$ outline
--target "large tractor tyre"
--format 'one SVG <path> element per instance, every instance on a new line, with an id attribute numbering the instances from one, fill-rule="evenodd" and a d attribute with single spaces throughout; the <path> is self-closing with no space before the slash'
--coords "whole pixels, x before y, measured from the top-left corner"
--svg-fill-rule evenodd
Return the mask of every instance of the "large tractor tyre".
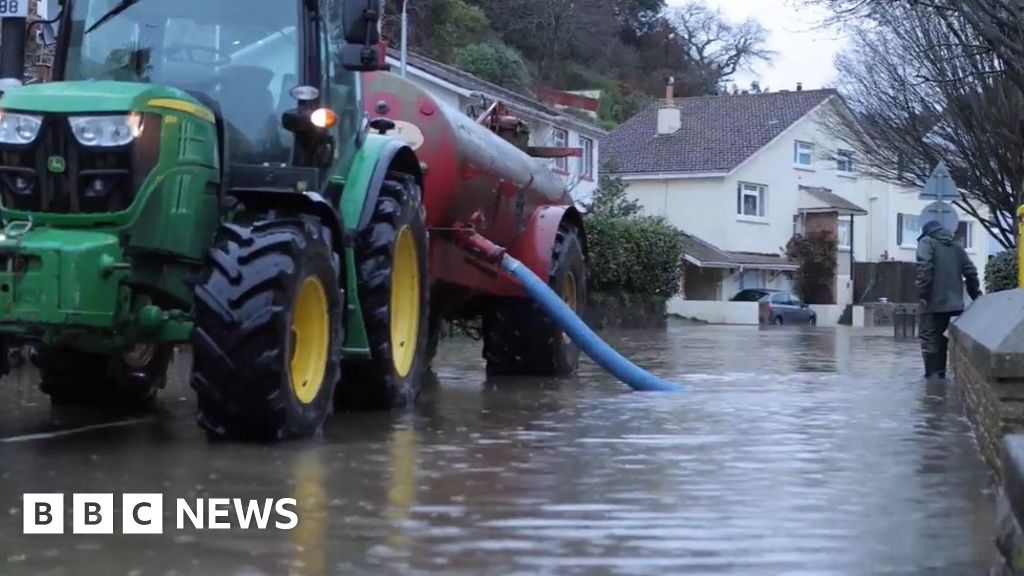
<path id="1" fill-rule="evenodd" d="M 39 370 L 41 375 L 40 390 L 51 398 L 51 403 L 57 406 L 95 406 L 99 405 L 122 406 L 142 406 L 151 402 L 165 385 L 168 367 L 173 354 L 173 346 L 166 344 L 139 344 L 123 351 L 109 354 L 90 353 L 66 347 L 39 347 L 32 360 Z"/>
<path id="2" fill-rule="evenodd" d="M 487 363 L 487 373 L 497 376 L 518 375 L 565 377 L 575 372 L 579 364 L 580 350 L 534 300 L 517 298 L 500 301 L 484 318 L 483 330 L 484 342 L 483 355 Z M 580 313 L 587 299 L 585 261 L 578 229 L 569 223 L 563 223 L 559 228 L 553 250 L 549 285 L 574 310 Z"/>
<path id="3" fill-rule="evenodd" d="M 320 430 L 331 412 L 332 395 L 340 375 L 344 301 L 339 282 L 340 258 L 332 251 L 330 232 L 314 218 L 266 219 L 248 224 L 225 224 L 220 228 L 205 269 L 196 287 L 192 385 L 198 400 L 198 423 L 214 439 L 274 441 L 312 436 Z"/>
<path id="4" fill-rule="evenodd" d="M 358 291 L 371 354 L 371 359 L 345 362 L 346 381 L 336 392 L 336 409 L 379 410 L 402 408 L 412 405 L 418 396 L 427 367 L 429 296 L 427 262 L 428 238 L 420 189 L 413 178 L 392 172 L 383 184 L 370 221 L 358 236 L 356 251 Z"/>

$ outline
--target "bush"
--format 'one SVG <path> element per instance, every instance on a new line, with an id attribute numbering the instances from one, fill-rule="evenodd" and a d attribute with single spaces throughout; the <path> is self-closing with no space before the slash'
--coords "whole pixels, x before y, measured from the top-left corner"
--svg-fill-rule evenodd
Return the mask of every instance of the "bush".
<path id="1" fill-rule="evenodd" d="M 468 73 L 508 89 L 519 91 L 524 91 L 528 89 L 531 82 L 529 71 L 521 54 L 515 49 L 505 44 L 498 42 L 487 42 L 470 45 L 459 51 L 455 66 Z"/>
<path id="2" fill-rule="evenodd" d="M 670 298 L 680 293 L 683 263 L 683 245 L 679 232 L 662 218 L 646 216 L 634 216 L 618 218 L 595 214 L 587 218 L 586 230 L 590 254 L 589 287 L 594 292 L 643 294 Z"/>
<path id="3" fill-rule="evenodd" d="M 807 304 L 834 304 L 832 289 L 838 263 L 837 258 L 838 252 L 836 238 L 829 230 L 812 231 L 808 236 L 796 235 L 789 242 L 786 248 L 788 258 L 799 263 L 799 268 L 795 276 L 795 291 Z"/>
<path id="4" fill-rule="evenodd" d="M 985 278 L 986 292 L 990 293 L 1014 289 L 1018 287 L 1018 259 L 1016 250 L 1008 250 L 992 257 L 986 265 L 985 272 Z"/>

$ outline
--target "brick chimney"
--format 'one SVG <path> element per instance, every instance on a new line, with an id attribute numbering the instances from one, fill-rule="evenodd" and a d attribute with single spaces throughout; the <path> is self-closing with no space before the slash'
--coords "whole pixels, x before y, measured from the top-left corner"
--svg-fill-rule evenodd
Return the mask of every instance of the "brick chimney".
<path id="1" fill-rule="evenodd" d="M 681 110 L 675 106 L 674 89 L 675 80 L 672 76 L 666 79 L 666 95 L 665 100 L 658 109 L 657 126 L 657 135 L 668 135 L 677 132 L 681 127 Z"/>

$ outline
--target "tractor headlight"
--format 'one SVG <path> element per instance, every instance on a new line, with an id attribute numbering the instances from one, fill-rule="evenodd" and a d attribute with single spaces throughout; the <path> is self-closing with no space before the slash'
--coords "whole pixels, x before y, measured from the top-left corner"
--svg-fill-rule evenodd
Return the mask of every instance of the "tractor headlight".
<path id="1" fill-rule="evenodd" d="M 0 143 L 6 144 L 25 145 L 32 143 L 39 133 L 42 122 L 42 117 L 38 116 L 2 111 L 0 111 Z"/>
<path id="2" fill-rule="evenodd" d="M 84 146 L 115 147 L 128 144 L 138 137 L 142 130 L 142 116 L 134 113 L 125 115 L 85 116 L 70 117 L 69 121 L 73 132 L 77 140 Z"/>

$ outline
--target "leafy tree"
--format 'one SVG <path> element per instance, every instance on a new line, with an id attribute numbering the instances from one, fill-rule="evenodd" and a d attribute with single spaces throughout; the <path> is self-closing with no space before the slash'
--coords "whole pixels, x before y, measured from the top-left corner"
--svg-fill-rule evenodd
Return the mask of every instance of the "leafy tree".
<path id="1" fill-rule="evenodd" d="M 627 218 L 638 215 L 644 210 L 638 201 L 629 197 L 627 193 L 627 188 L 621 178 L 610 176 L 613 171 L 607 164 L 600 178 L 598 187 L 595 191 L 589 208 L 590 214 L 596 217 L 614 218 Z"/>
<path id="2" fill-rule="evenodd" d="M 498 85 L 514 90 L 526 90 L 530 84 L 530 75 L 522 56 L 513 48 L 498 42 L 471 45 L 460 51 L 455 65 L 462 70 Z"/>
<path id="3" fill-rule="evenodd" d="M 838 250 L 836 237 L 829 230 L 818 230 L 805 235 L 796 235 L 787 243 L 786 252 L 789 259 L 798 263 L 799 268 L 795 276 L 795 291 L 808 304 L 834 304 L 833 285 L 838 264 Z"/>

